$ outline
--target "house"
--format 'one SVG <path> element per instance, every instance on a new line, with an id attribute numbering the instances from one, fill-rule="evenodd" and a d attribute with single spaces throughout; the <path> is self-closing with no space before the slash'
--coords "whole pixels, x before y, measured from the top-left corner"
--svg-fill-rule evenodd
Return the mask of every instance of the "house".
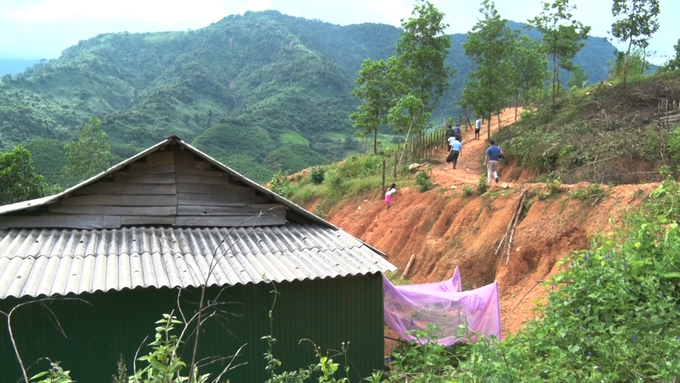
<path id="1" fill-rule="evenodd" d="M 165 312 L 187 319 L 196 313 L 203 285 L 213 313 L 200 331 L 199 354 L 203 372 L 219 373 L 229 361 L 204 358 L 232 356 L 241 348 L 231 365 L 243 364 L 226 373 L 220 381 L 259 382 L 266 380 L 264 354 L 268 348 L 262 337 L 270 334 L 269 311 L 272 307 L 274 285 L 279 293 L 273 313 L 274 356 L 284 362 L 278 371 L 291 371 L 315 361 L 311 343 L 299 341 L 307 338 L 323 349 L 340 349 L 342 342 L 350 342 L 351 381 L 359 381 L 384 365 L 382 273 L 395 269 L 379 251 L 232 170 L 173 135 L 153 147 L 57 195 L 0 207 L 0 312 L 9 313 L 12 308 L 11 331 L 26 368 L 44 356 L 57 361 L 79 382 L 109 382 L 116 371 L 116 364 L 121 354 L 132 372 L 134 357 L 147 354 L 157 321 Z M 15 382 L 22 376 L 5 322 L 0 325 L 0 361 L 2 381 Z M 180 351 L 187 364 L 191 359 L 194 337 L 186 337 Z M 45 360 L 29 368 L 29 376 L 49 367 Z"/>

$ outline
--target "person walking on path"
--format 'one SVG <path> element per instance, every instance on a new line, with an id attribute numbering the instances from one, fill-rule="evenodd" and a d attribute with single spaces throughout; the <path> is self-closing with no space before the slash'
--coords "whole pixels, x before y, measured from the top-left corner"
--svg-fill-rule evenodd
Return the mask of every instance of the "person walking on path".
<path id="1" fill-rule="evenodd" d="M 452 125 L 448 125 L 448 127 L 446 131 L 446 135 L 447 141 L 452 137 L 455 135 L 454 132 Z M 451 149 L 450 142 L 448 145 L 448 150 L 450 151 Z"/>
<path id="2" fill-rule="evenodd" d="M 451 161 L 453 165 L 453 169 L 456 169 L 458 156 L 459 157 L 461 154 L 463 145 L 459 138 L 455 136 L 449 138 L 449 143 L 451 147 L 450 155 Z"/>
<path id="3" fill-rule="evenodd" d="M 475 132 L 474 130 L 475 136 L 475 140 L 479 140 L 479 138 L 481 127 L 482 121 L 479 117 L 475 122 Z"/>
<path id="4" fill-rule="evenodd" d="M 392 203 L 392 194 L 396 193 L 396 185 L 394 182 L 388 189 L 385 194 L 384 201 L 387 209 L 389 209 Z"/>
<path id="5" fill-rule="evenodd" d="M 457 141 L 462 141 L 462 137 L 461 130 L 460 126 L 455 126 L 453 129 L 453 135 L 459 140 Z"/>
<path id="6" fill-rule="evenodd" d="M 488 174 L 487 183 L 491 184 L 494 178 L 496 183 L 500 182 L 498 174 L 499 166 L 498 160 L 503 153 L 501 149 L 497 146 L 496 146 L 494 140 L 490 140 L 490 145 L 486 152 L 485 163 L 487 166 L 487 170 Z"/>

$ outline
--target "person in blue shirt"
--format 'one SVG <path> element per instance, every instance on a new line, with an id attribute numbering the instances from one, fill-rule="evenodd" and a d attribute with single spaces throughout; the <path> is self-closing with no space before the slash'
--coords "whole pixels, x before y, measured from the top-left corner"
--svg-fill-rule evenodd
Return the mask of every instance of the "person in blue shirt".
<path id="1" fill-rule="evenodd" d="M 456 169 L 457 161 L 458 158 L 462 151 L 463 143 L 455 136 L 449 138 L 449 143 L 451 147 L 451 151 L 450 154 L 452 161 L 451 161 L 453 165 L 453 169 Z"/>
<path id="2" fill-rule="evenodd" d="M 497 184 L 499 181 L 498 171 L 499 169 L 499 159 L 503 154 L 502 150 L 497 146 L 496 146 L 494 140 L 490 140 L 490 145 L 486 152 L 485 163 L 487 166 L 488 176 L 487 183 L 491 184 L 494 178 Z"/>

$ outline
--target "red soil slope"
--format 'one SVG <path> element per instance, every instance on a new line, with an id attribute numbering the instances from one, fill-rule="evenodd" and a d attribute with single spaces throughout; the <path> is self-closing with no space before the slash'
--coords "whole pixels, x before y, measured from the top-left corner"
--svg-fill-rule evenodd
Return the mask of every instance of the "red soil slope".
<path id="1" fill-rule="evenodd" d="M 609 195 L 603 199 L 581 201 L 567 197 L 567 190 L 587 186 L 587 184 L 565 185 L 565 192 L 558 196 L 540 200 L 535 198 L 516 228 L 509 261 L 506 248 L 498 255 L 494 255 L 513 215 L 513 208 L 525 188 L 543 191 L 543 184 L 529 184 L 522 181 L 530 178 L 530 174 L 520 174 L 519 179 L 511 182 L 504 180 L 483 196 L 463 197 L 462 186 L 475 187 L 480 175 L 484 172 L 482 158 L 487 145 L 484 140 L 474 141 L 470 130 L 463 135 L 464 148 L 457 169 L 453 170 L 450 164 L 432 166 L 431 175 L 437 186 L 432 190 L 422 193 L 418 189 L 398 186 L 398 193 L 393 196 L 393 207 L 386 209 L 378 194 L 369 199 L 344 203 L 328 215 L 329 221 L 386 253 L 389 261 L 403 271 L 411 256 L 415 253 L 415 259 L 407 278 L 416 283 L 440 281 L 451 277 L 455 266 L 460 266 L 464 289 L 474 288 L 496 281 L 500 286 L 503 333 L 516 332 L 526 320 L 533 317 L 532 309 L 536 301 L 548 295 L 546 289 L 538 284 L 558 271 L 555 264 L 572 250 L 586 248 L 590 234 L 597 232 L 609 232 L 611 223 L 620 220 L 622 212 L 645 199 L 657 184 L 626 185 L 607 188 Z M 504 127 L 514 120 L 514 111 L 507 111 L 502 117 Z M 502 174 L 510 174 L 510 168 L 501 168 Z M 447 152 L 441 151 L 439 155 L 443 161 Z M 486 138 L 486 125 L 482 130 L 482 138 Z M 498 128 L 492 120 L 492 130 Z"/>

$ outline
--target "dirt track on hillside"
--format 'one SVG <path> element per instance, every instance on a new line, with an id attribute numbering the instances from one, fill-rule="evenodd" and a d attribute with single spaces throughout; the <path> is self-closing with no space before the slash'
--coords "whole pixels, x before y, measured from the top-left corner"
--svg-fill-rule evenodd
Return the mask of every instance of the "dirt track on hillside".
<path id="1" fill-rule="evenodd" d="M 520 174 L 516 180 L 508 180 L 505 175 L 511 173 L 511 167 L 501 167 L 502 182 L 482 196 L 464 197 L 461 188 L 466 185 L 474 188 L 483 170 L 483 154 L 486 148 L 486 125 L 479 141 L 473 140 L 473 130 L 469 129 L 463 136 L 463 152 L 456 171 L 447 163 L 432 166 L 431 177 L 437 186 L 424 194 L 412 187 L 401 187 L 397 181 L 398 192 L 393 198 L 393 207 L 386 210 L 378 192 L 370 198 L 345 203 L 326 217 L 330 222 L 383 251 L 394 265 L 403 271 L 413 253 L 416 258 L 407 278 L 416 283 L 440 281 L 451 277 L 456 265 L 460 266 L 464 289 L 476 288 L 495 281 L 500 284 L 503 333 L 516 332 L 526 320 L 533 317 L 532 309 L 536 301 L 544 298 L 548 292 L 540 284 L 558 271 L 556 263 L 573 250 L 586 248 L 591 233 L 610 231 L 609 223 L 619 221 L 622 212 L 644 200 L 657 184 L 625 185 L 607 188 L 609 196 L 602 199 L 585 201 L 568 198 L 568 190 L 589 186 L 585 183 L 565 186 L 563 194 L 542 200 L 534 198 L 517 226 L 509 259 L 505 249 L 499 256 L 494 253 L 513 215 L 513 208 L 524 188 L 545 192 L 543 184 L 529 184 L 530 174 Z M 503 114 L 503 126 L 514 121 L 514 110 Z M 444 149 L 439 154 L 442 160 L 447 155 Z M 492 120 L 492 131 L 497 128 Z"/>

